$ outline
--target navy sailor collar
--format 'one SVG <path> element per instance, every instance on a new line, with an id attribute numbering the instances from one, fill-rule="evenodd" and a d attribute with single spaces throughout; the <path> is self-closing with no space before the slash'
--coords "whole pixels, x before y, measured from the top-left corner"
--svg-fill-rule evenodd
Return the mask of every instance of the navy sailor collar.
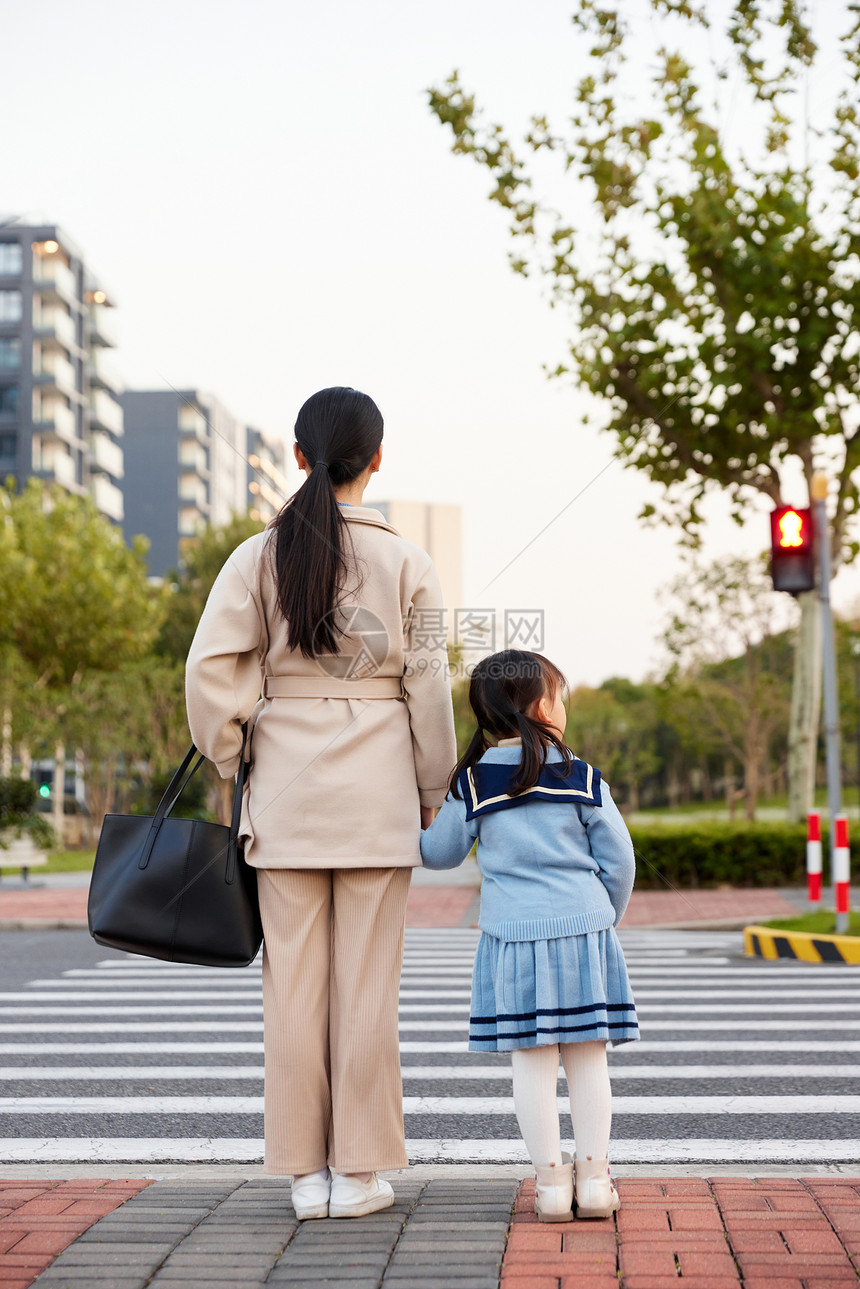
<path id="1" fill-rule="evenodd" d="M 500 810 L 508 809 L 537 800 L 573 803 L 590 806 L 602 805 L 600 771 L 582 760 L 575 759 L 569 774 L 563 777 L 558 774 L 560 755 L 541 769 L 537 784 L 523 793 L 513 796 L 508 793 L 508 786 L 520 760 L 518 755 L 515 761 L 483 758 L 473 766 L 460 772 L 458 779 L 458 785 L 466 806 L 466 820 Z"/>

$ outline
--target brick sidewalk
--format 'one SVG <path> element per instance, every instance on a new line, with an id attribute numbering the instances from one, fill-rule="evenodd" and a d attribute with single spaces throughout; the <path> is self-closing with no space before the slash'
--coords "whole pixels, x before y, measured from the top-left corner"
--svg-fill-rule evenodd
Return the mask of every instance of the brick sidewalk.
<path id="1" fill-rule="evenodd" d="M 621 929 L 646 928 L 650 926 L 684 924 L 694 929 L 696 922 L 727 920 L 790 917 L 797 917 L 797 908 L 778 889 L 762 888 L 731 888 L 716 890 L 653 891 L 645 890 L 634 890 L 627 910 L 621 924 Z"/>
<path id="2" fill-rule="evenodd" d="M 0 1181 L 0 1289 L 25 1289 L 62 1252 L 98 1221 L 119 1207 L 150 1184 L 147 1180 L 100 1180 L 63 1181 Z"/>
<path id="3" fill-rule="evenodd" d="M 18 920 L 38 925 L 40 921 L 55 925 L 59 923 L 85 929 L 87 924 L 87 891 L 86 887 L 4 890 L 0 886 L 0 925 Z M 449 927 L 472 926 L 477 920 L 479 899 L 478 890 L 472 886 L 414 885 L 410 891 L 407 910 L 407 927 Z"/>
<path id="4" fill-rule="evenodd" d="M 745 919 L 752 921 L 764 918 L 796 915 L 797 910 L 778 889 L 730 889 L 726 890 L 664 891 L 634 891 L 621 929 L 671 925 L 695 927 L 697 923 Z M 18 922 L 37 928 L 39 922 L 86 927 L 87 892 L 85 887 L 63 888 L 4 889 L 0 885 L 0 927 Z M 406 925 L 417 927 L 449 927 L 472 926 L 478 920 L 479 890 L 472 886 L 423 883 L 413 885 L 410 891 Z"/>
<path id="5" fill-rule="evenodd" d="M 0 1289 L 136 1289 L 183 1289 L 206 1280 L 230 1289 L 301 1289 L 331 1281 L 341 1289 L 497 1289 L 501 1274 L 501 1289 L 672 1289 L 682 1281 L 685 1289 L 833 1289 L 857 1283 L 860 1266 L 860 1179 L 622 1178 L 617 1182 L 624 1206 L 613 1220 L 540 1225 L 533 1212 L 534 1181 L 470 1179 L 465 1165 L 462 1178 L 425 1181 L 395 1178 L 395 1207 L 356 1221 L 322 1220 L 297 1224 L 290 1203 L 285 1179 L 145 1181 L 0 1182 Z"/>
<path id="6" fill-rule="evenodd" d="M 502 1268 L 502 1289 L 672 1289 L 683 1281 L 684 1289 L 836 1289 L 842 1285 L 856 1285 L 860 1266 L 860 1179 L 814 1178 L 809 1180 L 722 1178 L 709 1180 L 693 1178 L 666 1179 L 622 1178 L 617 1183 L 623 1206 L 613 1220 L 540 1225 L 533 1211 L 534 1180 L 521 1183 Z"/>

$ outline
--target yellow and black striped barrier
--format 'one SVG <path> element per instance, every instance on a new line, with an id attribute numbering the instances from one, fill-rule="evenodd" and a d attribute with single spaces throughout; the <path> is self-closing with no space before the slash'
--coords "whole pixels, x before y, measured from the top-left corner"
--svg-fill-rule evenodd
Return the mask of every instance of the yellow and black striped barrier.
<path id="1" fill-rule="evenodd" d="M 757 956 L 767 959 L 796 959 L 808 962 L 840 962 L 848 964 L 860 964 L 860 936 L 824 935 L 797 931 L 779 930 L 763 926 L 752 925 L 743 929 L 746 956 Z"/>

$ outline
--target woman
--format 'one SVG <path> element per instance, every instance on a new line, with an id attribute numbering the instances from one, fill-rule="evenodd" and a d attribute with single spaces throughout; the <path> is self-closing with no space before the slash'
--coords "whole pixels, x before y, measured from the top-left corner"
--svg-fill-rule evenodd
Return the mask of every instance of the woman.
<path id="1" fill-rule="evenodd" d="M 420 831 L 444 799 L 456 751 L 438 579 L 427 552 L 404 540 L 376 510 L 362 507 L 364 489 L 381 464 L 383 419 L 371 398 L 349 388 L 332 388 L 318 392 L 303 405 L 296 424 L 295 458 L 308 478 L 264 532 L 240 545 L 220 571 L 198 625 L 187 663 L 187 707 L 193 740 L 227 779 L 239 768 L 242 721 L 253 720 L 252 764 L 242 821 L 246 860 L 257 869 L 264 938 L 263 971 L 266 1172 L 293 1176 L 292 1199 L 298 1218 L 357 1216 L 391 1205 L 394 1193 L 376 1171 L 406 1167 L 398 1041 L 398 1000 L 406 901 L 412 868 L 420 865 Z"/>

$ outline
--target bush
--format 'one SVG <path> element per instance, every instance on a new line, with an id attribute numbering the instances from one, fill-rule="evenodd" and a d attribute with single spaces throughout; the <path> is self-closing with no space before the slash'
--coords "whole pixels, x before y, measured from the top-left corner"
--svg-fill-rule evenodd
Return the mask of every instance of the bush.
<path id="1" fill-rule="evenodd" d="M 49 822 L 36 812 L 39 799 L 36 785 L 32 780 L 10 777 L 0 777 L 0 850 L 7 849 L 9 839 L 29 835 L 37 846 L 46 849 L 56 844 L 55 832 Z"/>
<path id="2" fill-rule="evenodd" d="M 803 885 L 805 881 L 806 830 L 804 824 L 734 824 L 713 822 L 690 825 L 637 826 L 630 829 L 636 853 L 636 884 L 639 889 L 665 889 L 667 883 L 680 888 L 711 887 L 722 884 L 744 887 L 765 887 L 785 885 Z M 824 838 L 825 871 L 828 860 L 828 843 Z"/>
<path id="3" fill-rule="evenodd" d="M 32 780 L 10 777 L 0 777 L 0 829 L 22 824 L 26 818 L 34 813 L 37 807 L 38 795 L 36 784 Z"/>

